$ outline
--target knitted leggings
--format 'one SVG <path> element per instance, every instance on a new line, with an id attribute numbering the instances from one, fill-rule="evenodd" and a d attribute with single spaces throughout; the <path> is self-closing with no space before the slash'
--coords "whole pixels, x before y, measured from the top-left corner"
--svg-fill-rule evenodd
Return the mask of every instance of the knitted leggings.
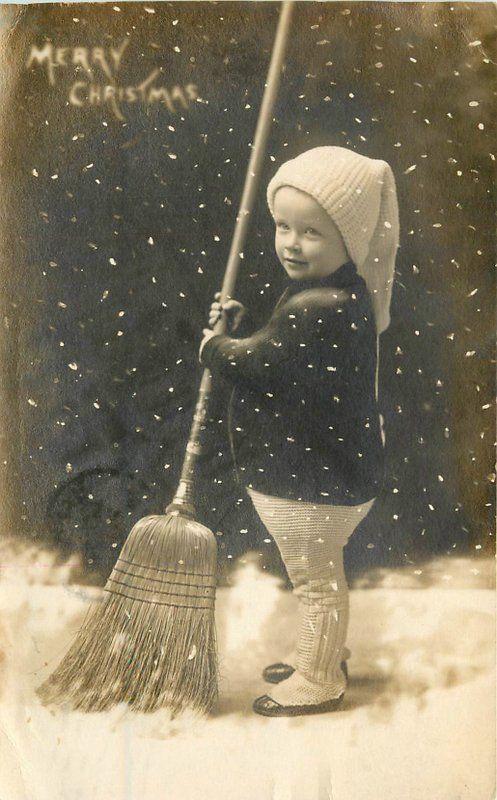
<path id="1" fill-rule="evenodd" d="M 308 681 L 321 685 L 323 699 L 335 698 L 344 691 L 346 683 L 340 664 L 348 652 L 345 646 L 349 615 L 349 593 L 343 565 L 343 548 L 360 521 L 365 518 L 376 498 L 356 506 L 342 506 L 306 503 L 268 496 L 247 488 L 248 493 L 261 520 L 277 544 L 299 602 L 299 626 L 296 669 Z M 315 702 L 320 702 L 320 692 L 312 692 Z"/>

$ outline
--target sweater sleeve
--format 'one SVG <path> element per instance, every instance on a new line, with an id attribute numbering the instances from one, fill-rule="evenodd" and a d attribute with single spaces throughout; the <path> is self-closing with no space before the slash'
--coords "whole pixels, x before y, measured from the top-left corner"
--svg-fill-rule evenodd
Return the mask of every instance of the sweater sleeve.
<path id="1" fill-rule="evenodd" d="M 201 357 L 202 364 L 232 384 L 243 384 L 264 392 L 283 390 L 292 386 L 296 376 L 301 373 L 302 363 L 312 357 L 313 351 L 323 348 L 322 338 L 324 329 L 328 328 L 330 317 L 338 317 L 339 296 L 328 294 L 328 302 L 323 303 L 322 289 L 319 296 L 310 292 L 304 292 L 294 297 L 277 311 L 266 325 L 248 337 L 237 339 L 224 335 L 213 336 L 203 347 Z"/>

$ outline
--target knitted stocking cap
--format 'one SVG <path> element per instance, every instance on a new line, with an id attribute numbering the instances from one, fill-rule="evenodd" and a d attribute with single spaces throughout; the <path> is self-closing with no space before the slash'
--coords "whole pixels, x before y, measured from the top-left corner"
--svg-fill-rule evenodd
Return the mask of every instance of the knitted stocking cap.
<path id="1" fill-rule="evenodd" d="M 399 245 L 399 216 L 395 181 L 391 168 L 385 161 L 367 157 L 348 149 L 337 146 L 324 146 L 309 150 L 282 164 L 269 183 L 267 191 L 267 198 L 270 211 L 274 216 L 274 195 L 281 186 L 290 186 L 305 192 L 313 197 L 331 217 L 339 229 L 351 260 L 355 263 L 358 272 L 364 279 L 371 296 L 378 335 L 390 324 L 390 303 L 394 277 L 396 253 Z"/>

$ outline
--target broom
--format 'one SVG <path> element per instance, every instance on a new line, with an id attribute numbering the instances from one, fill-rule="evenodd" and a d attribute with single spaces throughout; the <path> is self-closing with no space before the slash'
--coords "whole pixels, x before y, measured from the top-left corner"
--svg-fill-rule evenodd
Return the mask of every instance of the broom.
<path id="1" fill-rule="evenodd" d="M 217 546 L 214 534 L 196 520 L 194 501 L 194 481 L 196 465 L 201 451 L 200 436 L 205 426 L 212 374 L 206 368 L 202 378 L 178 488 L 164 515 L 151 515 L 139 520 L 132 529 L 104 589 L 103 599 L 90 606 L 82 626 L 61 663 L 37 691 L 43 703 L 61 705 L 87 712 L 102 711 L 118 703 L 127 703 L 134 711 L 149 712 L 168 706 L 174 714 L 187 708 L 207 713 L 217 699 L 217 651 L 214 613 L 216 582 Z M 255 196 L 277 93 L 294 0 L 284 0 L 282 7 L 241 201 L 220 297 L 221 304 L 232 295 Z M 225 319 L 221 318 L 214 329 L 217 334 L 225 332 Z"/>

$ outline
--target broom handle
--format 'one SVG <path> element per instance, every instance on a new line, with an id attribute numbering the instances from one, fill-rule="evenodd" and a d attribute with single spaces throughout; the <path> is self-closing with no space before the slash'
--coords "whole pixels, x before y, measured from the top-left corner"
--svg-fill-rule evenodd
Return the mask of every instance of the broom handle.
<path id="1" fill-rule="evenodd" d="M 219 300 L 221 305 L 232 296 L 234 289 L 244 245 L 254 204 L 265 153 L 266 145 L 272 122 L 272 114 L 278 91 L 283 63 L 289 32 L 294 0 L 283 0 L 266 82 L 241 200 Z M 194 517 L 194 480 L 196 464 L 202 451 L 201 434 L 205 427 L 212 380 L 211 372 L 205 368 L 202 377 L 179 483 L 174 499 L 166 509 L 166 513 L 177 512 Z M 219 334 L 226 333 L 226 321 L 223 314 L 214 327 L 214 333 Z"/>

